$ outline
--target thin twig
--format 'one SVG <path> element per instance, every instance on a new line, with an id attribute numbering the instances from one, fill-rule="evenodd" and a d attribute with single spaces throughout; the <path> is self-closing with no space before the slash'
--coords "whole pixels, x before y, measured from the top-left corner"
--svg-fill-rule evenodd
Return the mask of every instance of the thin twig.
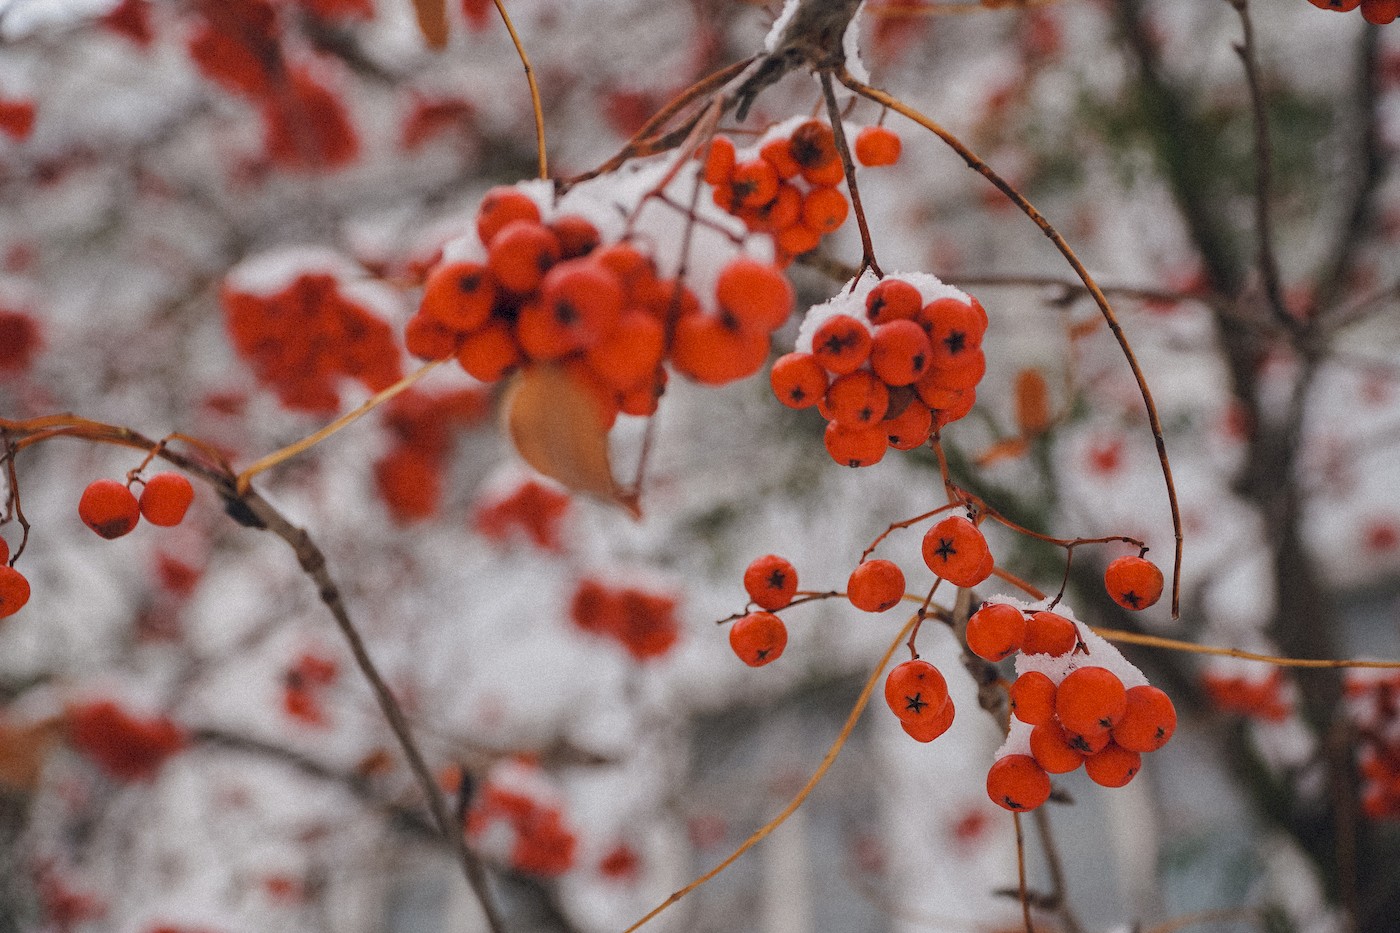
<path id="1" fill-rule="evenodd" d="M 1270 664 L 1281 667 L 1320 669 L 1370 669 L 1393 670 L 1400 669 L 1400 661 L 1380 661 L 1357 659 L 1306 659 L 1282 657 L 1235 649 L 1210 646 L 1128 631 L 1090 626 L 1093 632 L 1111 642 L 1139 645 L 1189 653 L 1227 657 Z"/>
<path id="2" fill-rule="evenodd" d="M 837 150 L 841 160 L 862 244 L 862 264 L 855 278 L 859 278 L 866 269 L 873 271 L 879 279 L 884 275 L 877 262 L 867 219 L 859 193 L 854 162 L 846 138 L 840 109 L 834 93 L 831 71 L 821 71 L 820 79 Z"/>
<path id="3" fill-rule="evenodd" d="M 1024 836 L 1019 812 L 1013 811 L 1012 815 L 1015 829 L 1018 879 L 1018 898 L 1022 911 L 1025 933 L 1035 933 L 1030 911 L 1030 901 L 1027 889 L 1027 879 Z"/>
<path id="4" fill-rule="evenodd" d="M 514 44 L 524 70 L 529 89 L 536 131 L 539 169 L 539 179 L 549 179 L 545 133 L 544 117 L 540 94 L 532 66 L 523 45 L 501 0 L 494 0 L 494 4 Z"/>

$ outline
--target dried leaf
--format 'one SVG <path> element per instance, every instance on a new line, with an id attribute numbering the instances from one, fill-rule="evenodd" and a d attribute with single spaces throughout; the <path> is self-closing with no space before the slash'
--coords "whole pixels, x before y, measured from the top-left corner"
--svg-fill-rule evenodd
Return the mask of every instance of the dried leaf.
<path id="1" fill-rule="evenodd" d="M 36 789 L 49 752 L 61 736 L 62 724 L 58 716 L 37 722 L 20 725 L 0 723 L 0 786 L 11 790 L 26 792 Z"/>
<path id="2" fill-rule="evenodd" d="M 608 446 L 608 432 L 590 390 L 559 366 L 527 366 L 519 373 L 503 401 L 503 421 L 520 456 L 539 472 L 558 481 L 574 492 L 584 493 L 620 505 L 635 517 L 641 517 L 637 494 L 621 489 L 613 477 Z"/>
<path id="3" fill-rule="evenodd" d="M 1014 389 L 1016 422 L 1023 435 L 1032 436 L 1043 432 L 1050 426 L 1052 418 L 1050 407 L 1048 384 L 1044 376 L 1037 369 L 1023 369 L 1016 376 Z"/>
<path id="4" fill-rule="evenodd" d="M 986 467 L 999 461 L 1018 458 L 1024 455 L 1029 449 L 1029 442 L 1023 437 L 1015 437 L 1002 440 L 993 444 L 976 458 L 976 462 L 979 467 Z"/>
<path id="5" fill-rule="evenodd" d="M 429 48 L 439 50 L 446 46 L 448 37 L 448 24 L 446 6 L 446 0 L 413 0 L 419 28 Z"/>

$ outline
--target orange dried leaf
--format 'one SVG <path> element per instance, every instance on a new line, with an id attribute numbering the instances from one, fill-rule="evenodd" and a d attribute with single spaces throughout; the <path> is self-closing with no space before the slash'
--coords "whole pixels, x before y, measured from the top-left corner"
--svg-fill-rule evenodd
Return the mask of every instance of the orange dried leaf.
<path id="1" fill-rule="evenodd" d="M 1048 384 L 1044 376 L 1037 369 L 1023 369 L 1016 376 L 1014 389 L 1016 422 L 1022 434 L 1030 436 L 1044 432 L 1050 425 L 1052 418 L 1050 408 Z"/>
<path id="2" fill-rule="evenodd" d="M 418 26 L 429 48 L 436 50 L 446 47 L 448 36 L 448 24 L 446 8 L 446 0 L 413 0 Z"/>
<path id="3" fill-rule="evenodd" d="M 608 432 L 597 402 L 588 388 L 567 371 L 557 365 L 527 366 L 518 374 L 503 401 L 503 419 L 505 427 L 520 456 L 537 471 L 565 485 L 569 490 L 590 495 L 620 505 L 635 517 L 641 516 L 636 494 L 620 488 L 613 476 L 608 447 Z"/>
<path id="4" fill-rule="evenodd" d="M 0 787 L 19 792 L 28 792 L 36 789 L 48 754 L 61 737 L 63 727 L 59 718 L 55 717 L 32 723 L 16 725 L 0 722 Z"/>
<path id="5" fill-rule="evenodd" d="M 1069 325 L 1069 337 L 1071 341 L 1077 341 L 1096 333 L 1104 323 L 1103 317 L 1097 314 Z"/>
<path id="6" fill-rule="evenodd" d="M 1018 458 L 1026 454 L 1029 449 L 1029 442 L 1023 437 L 1012 437 L 995 443 L 977 457 L 976 462 L 979 467 L 986 467 L 997 462 Z"/>

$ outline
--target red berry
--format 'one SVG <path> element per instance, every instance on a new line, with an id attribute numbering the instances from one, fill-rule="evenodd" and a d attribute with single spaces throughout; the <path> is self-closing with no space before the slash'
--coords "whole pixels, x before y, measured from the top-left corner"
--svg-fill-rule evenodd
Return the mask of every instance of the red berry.
<path id="1" fill-rule="evenodd" d="M 974 524 L 964 516 L 950 516 L 937 523 L 925 534 L 922 545 L 922 552 L 925 563 L 934 573 L 958 587 L 973 587 L 983 582 L 991 574 L 990 552 L 984 537 Z"/>
<path id="2" fill-rule="evenodd" d="M 1073 622 L 1058 614 L 1042 610 L 1033 614 L 1027 622 L 1026 635 L 1022 647 L 1023 652 L 1027 654 L 1045 654 L 1057 657 L 1070 653 L 1078 645 L 1078 632 Z"/>
<path id="3" fill-rule="evenodd" d="M 1126 710 L 1126 692 L 1119 678 L 1106 668 L 1091 666 L 1076 669 L 1068 674 L 1058 685 L 1055 702 L 1056 716 L 1068 732 L 1085 735 L 1107 730 L 1122 718 Z"/>
<path id="4" fill-rule="evenodd" d="M 927 441 L 932 431 L 933 417 L 931 409 L 917 398 L 909 400 L 900 414 L 886 419 L 879 427 L 887 434 L 889 446 L 899 450 L 912 450 Z"/>
<path id="5" fill-rule="evenodd" d="M 784 651 L 788 639 L 786 627 L 780 618 L 770 612 L 760 611 L 746 615 L 735 622 L 730 630 L 729 638 L 732 650 L 746 664 L 753 667 L 763 666 L 778 659 Z"/>
<path id="6" fill-rule="evenodd" d="M 19 611 L 26 603 L 30 596 L 30 586 L 27 580 L 20 572 L 0 562 L 0 618 L 5 618 Z"/>
<path id="7" fill-rule="evenodd" d="M 5 539 L 0 538 L 0 563 L 8 563 L 10 556 L 10 549 L 8 543 Z"/>
<path id="8" fill-rule="evenodd" d="M 477 229 L 481 243 L 489 248 L 497 232 L 510 223 L 521 219 L 538 223 L 541 217 L 538 207 L 532 199 L 514 187 L 500 186 L 490 190 L 483 198 L 476 220 Z"/>
<path id="9" fill-rule="evenodd" d="M 1031 733 L 1029 741 L 1032 755 L 1040 766 L 1052 774 L 1068 773 L 1077 769 L 1084 761 L 1084 754 L 1073 745 L 1070 738 L 1060 726 L 1052 721 L 1035 726 Z"/>
<path id="10" fill-rule="evenodd" d="M 1007 755 L 994 763 L 989 770 L 986 785 L 989 798 L 1000 806 L 1014 812 L 1022 812 L 1034 809 L 1048 800 L 1051 792 L 1051 784 L 1048 774 L 1030 755 Z"/>
<path id="11" fill-rule="evenodd" d="M 897 162 L 901 154 L 902 144 L 899 136 L 890 129 L 880 126 L 869 126 L 864 128 L 857 134 L 854 147 L 856 159 L 864 166 L 875 167 L 891 165 Z"/>
<path id="12" fill-rule="evenodd" d="M 882 459 L 889 445 L 888 437 L 882 425 L 858 426 L 832 421 L 827 426 L 824 433 L 824 443 L 828 452 L 834 461 L 844 466 L 855 467 L 870 466 Z"/>
<path id="13" fill-rule="evenodd" d="M 1114 744 L 1109 744 L 1101 750 L 1089 756 L 1084 761 L 1085 770 L 1090 779 L 1101 786 L 1114 788 L 1123 786 L 1130 782 L 1139 770 L 1141 765 L 1141 757 L 1138 752 L 1126 750 Z"/>
<path id="14" fill-rule="evenodd" d="M 471 331 L 482 326 L 490 315 L 496 292 L 495 286 L 486 267 L 479 263 L 463 261 L 443 264 L 434 269 L 425 283 L 420 309 L 420 313 L 457 332 Z"/>
<path id="15" fill-rule="evenodd" d="M 862 369 L 839 376 L 831 382 L 825 397 L 826 409 L 824 413 L 829 419 L 850 427 L 875 425 L 883 420 L 889 405 L 890 394 L 886 384 L 870 371 Z"/>
<path id="16" fill-rule="evenodd" d="M 1050 721 L 1054 718 L 1056 685 L 1047 675 L 1038 671 L 1029 671 L 1016 678 L 1009 690 L 1011 709 L 1016 718 L 1030 725 L 1039 725 Z"/>
<path id="17" fill-rule="evenodd" d="M 838 314 L 830 318 L 819 327 L 813 336 L 812 351 L 818 362 L 830 371 L 838 375 L 853 372 L 863 364 L 869 356 L 872 339 L 870 331 L 858 320 L 848 315 Z"/>
<path id="18" fill-rule="evenodd" d="M 877 326 L 896 320 L 914 320 L 922 308 L 922 295 L 916 287 L 901 279 L 885 278 L 871 290 L 866 299 L 866 313 L 869 320 Z"/>
<path id="19" fill-rule="evenodd" d="M 122 536 L 134 529 L 139 520 L 140 511 L 137 500 L 127 486 L 115 480 L 103 479 L 92 482 L 83 492 L 78 507 L 79 516 L 94 532 L 107 539 L 114 539 Z"/>
<path id="20" fill-rule="evenodd" d="M 798 576 L 795 567 L 786 559 L 776 555 L 768 554 L 755 559 L 746 569 L 743 577 L 744 587 L 755 604 L 766 610 L 782 609 L 791 602 L 798 585 Z"/>
<path id="21" fill-rule="evenodd" d="M 847 597 L 855 607 L 867 612 L 882 612 L 896 605 L 904 595 L 905 579 L 901 569 L 892 561 L 881 559 L 872 559 L 864 562 L 857 566 L 850 576 L 847 587 Z"/>
<path id="22" fill-rule="evenodd" d="M 900 723 L 905 732 L 917 741 L 925 743 L 930 742 L 942 735 L 951 725 L 955 716 L 955 704 L 950 696 L 945 703 L 941 712 L 932 719 L 925 722 L 911 722 L 901 718 Z"/>
<path id="23" fill-rule="evenodd" d="M 1147 608 L 1157 602 L 1163 590 L 1164 581 L 1162 572 L 1152 563 L 1143 558 L 1134 556 L 1123 556 L 1111 562 L 1105 572 L 1105 586 L 1112 599 L 1125 609 L 1136 610 Z"/>
<path id="24" fill-rule="evenodd" d="M 948 699 L 947 682 L 938 669 L 929 662 L 919 659 L 913 659 L 902 663 L 893 668 L 887 677 L 884 690 L 887 703 L 896 716 L 903 721 L 916 724 L 928 724 L 937 719 Z"/>
<path id="25" fill-rule="evenodd" d="M 1020 649 L 1026 631 L 1026 621 L 1022 611 L 1008 604 L 989 604 L 982 607 L 969 618 L 966 633 L 967 646 L 973 653 L 986 660 L 995 662 L 1003 659 Z"/>
<path id="26" fill-rule="evenodd" d="M 194 498 L 194 490 L 189 480 L 179 473 L 165 472 L 153 476 L 146 482 L 139 499 L 139 508 L 142 516 L 154 525 L 168 527 L 180 524 Z"/>
<path id="27" fill-rule="evenodd" d="M 716 295 L 719 306 L 739 322 L 740 326 L 767 333 L 781 327 L 791 312 L 795 299 L 794 290 L 785 276 L 773 266 L 745 257 L 739 257 L 728 263 L 720 273 L 716 285 Z"/>
<path id="28" fill-rule="evenodd" d="M 1112 728 L 1113 741 L 1124 749 L 1137 752 L 1151 752 L 1161 748 L 1170 739 L 1176 728 L 1177 716 L 1172 702 L 1164 691 L 1149 685 L 1138 685 L 1126 691 L 1126 712 Z"/>
<path id="29" fill-rule="evenodd" d="M 877 376 L 890 386 L 905 386 L 914 384 L 924 375 L 930 364 L 932 352 L 928 337 L 916 322 L 905 320 L 896 320 L 876 326 L 872 342 L 870 358 L 871 366 Z"/>
<path id="30" fill-rule="evenodd" d="M 828 387 L 828 377 L 826 371 L 811 354 L 796 352 L 784 355 L 775 361 L 770 372 L 770 381 L 775 395 L 782 404 L 795 409 L 807 408 L 817 404 L 826 394 Z"/>

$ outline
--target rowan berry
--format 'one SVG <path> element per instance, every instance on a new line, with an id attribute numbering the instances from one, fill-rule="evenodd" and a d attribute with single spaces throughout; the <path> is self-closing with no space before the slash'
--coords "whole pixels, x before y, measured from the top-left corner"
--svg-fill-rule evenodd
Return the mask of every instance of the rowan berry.
<path id="1" fill-rule="evenodd" d="M 976 349 L 964 353 L 955 364 L 941 364 L 937 359 L 937 353 L 928 371 L 939 386 L 947 390 L 962 391 L 974 389 L 980 382 L 986 371 L 986 361 L 982 349 Z"/>
<path id="2" fill-rule="evenodd" d="M 623 393 L 648 383 L 652 379 L 665 354 L 665 331 L 663 323 L 644 311 L 630 310 L 622 313 L 617 326 L 606 336 L 585 350 L 585 359 L 599 378 L 618 391 Z"/>
<path id="3" fill-rule="evenodd" d="M 771 164 L 781 179 L 788 180 L 793 178 L 800 173 L 802 167 L 794 157 L 791 140 L 787 138 L 777 138 L 764 143 L 760 148 L 760 157 Z"/>
<path id="4" fill-rule="evenodd" d="M 493 382 L 502 378 L 513 368 L 523 362 L 524 358 L 507 325 L 499 321 L 493 321 L 483 328 L 465 336 L 456 352 L 457 361 L 468 374 L 483 382 Z"/>
<path id="5" fill-rule="evenodd" d="M 95 532 L 105 539 L 114 539 L 132 531 L 139 521 L 140 511 L 137 499 L 126 485 L 115 480 L 103 479 L 92 482 L 83 492 L 78 507 L 79 517 Z"/>
<path id="6" fill-rule="evenodd" d="M 1369 23 L 1376 25 L 1387 25 L 1395 21 L 1400 15 L 1400 0 L 1362 0 L 1360 5 L 1362 17 Z"/>
<path id="7" fill-rule="evenodd" d="M 1004 603 L 991 603 L 983 606 L 969 618 L 966 630 L 966 639 L 969 650 L 985 660 L 996 662 L 1002 660 L 1019 650 L 1025 636 L 1026 624 L 1024 615 L 1019 608 Z"/>
<path id="8" fill-rule="evenodd" d="M 883 420 L 888 408 L 890 398 L 889 389 L 872 371 L 862 369 L 839 376 L 831 382 L 825 396 L 824 415 L 831 420 L 850 426 L 874 426 Z"/>
<path id="9" fill-rule="evenodd" d="M 1028 655 L 1043 654 L 1058 657 L 1070 653 L 1078 645 L 1078 631 L 1073 622 L 1065 617 L 1052 612 L 1040 611 L 1033 614 L 1027 621 L 1025 638 L 1022 647 L 1023 652 Z"/>
<path id="10" fill-rule="evenodd" d="M 803 168 L 802 176 L 812 187 L 834 187 L 840 184 L 845 178 L 844 164 L 839 158 L 820 167 L 814 168 Z"/>
<path id="11" fill-rule="evenodd" d="M 5 618 L 18 612 L 27 602 L 30 596 L 30 584 L 20 572 L 7 565 L 0 558 L 0 618 Z"/>
<path id="12" fill-rule="evenodd" d="M 894 320 L 887 323 L 876 325 L 872 339 L 870 358 L 871 369 L 889 386 L 903 386 L 912 385 L 920 379 L 928 369 L 931 361 L 931 347 L 927 336 L 917 323 L 909 320 Z"/>
<path id="13" fill-rule="evenodd" d="M 782 326 L 791 312 L 795 299 L 794 291 L 787 278 L 771 265 L 745 257 L 739 257 L 728 263 L 721 271 L 716 284 L 716 296 L 719 307 L 735 318 L 743 328 L 769 333 Z"/>
<path id="14" fill-rule="evenodd" d="M 1083 735 L 1110 729 L 1126 712 L 1126 692 L 1118 676 L 1104 667 L 1088 666 L 1072 671 L 1058 684 L 1055 703 L 1056 715 L 1063 726 L 1070 732 Z"/>
<path id="15" fill-rule="evenodd" d="M 595 342 L 616 327 L 623 305 L 622 285 L 616 276 L 600 264 L 585 258 L 560 261 L 545 274 L 540 286 L 542 301 L 559 325 L 572 335 L 577 346 L 585 346 Z"/>
<path id="16" fill-rule="evenodd" d="M 742 661 L 752 667 L 762 666 L 778 659 L 784 651 L 788 637 L 786 627 L 780 618 L 770 612 L 759 611 L 746 615 L 734 622 L 729 634 L 731 648 Z"/>
<path id="17" fill-rule="evenodd" d="M 811 251 L 820 244 L 821 234 L 799 223 L 795 223 L 777 230 L 774 239 L 775 245 L 780 252 L 790 257 L 798 256 Z"/>
<path id="18" fill-rule="evenodd" d="M 974 389 L 953 390 L 944 388 L 930 381 L 935 377 L 935 371 L 931 370 L 914 385 L 921 400 L 931 408 L 936 428 L 941 428 L 965 416 L 975 404 L 976 394 Z"/>
<path id="19" fill-rule="evenodd" d="M 839 464 L 852 467 L 861 467 L 873 465 L 882 459 L 889 444 L 888 437 L 880 424 L 868 426 L 847 425 L 832 420 L 827 426 L 824 433 L 824 444 L 831 458 Z"/>
<path id="20" fill-rule="evenodd" d="M 194 490 L 189 480 L 179 473 L 165 472 L 154 475 L 146 482 L 138 501 L 141 514 L 146 520 L 157 526 L 168 527 L 179 525 L 193 500 Z"/>
<path id="21" fill-rule="evenodd" d="M 861 367 L 869 357 L 872 340 L 870 331 L 856 318 L 843 314 L 837 314 L 825 321 L 815 332 L 812 342 L 812 351 L 818 362 L 831 372 L 839 375 L 852 372 Z"/>
<path id="22" fill-rule="evenodd" d="M 1332 10 L 1340 12 L 1348 12 L 1355 9 L 1361 5 L 1362 0 L 1309 0 L 1313 5 L 1319 8 L 1327 10 Z"/>
<path id="23" fill-rule="evenodd" d="M 1151 685 L 1138 685 L 1126 690 L 1126 710 L 1123 716 L 1112 728 L 1112 736 L 1115 743 L 1127 750 L 1138 752 L 1150 752 L 1158 750 L 1171 738 L 1176 728 L 1177 716 L 1172 702 L 1165 692 Z"/>
<path id="24" fill-rule="evenodd" d="M 782 404 L 795 409 L 809 408 L 825 397 L 828 387 L 828 377 L 826 371 L 810 353 L 794 352 L 778 358 L 770 370 L 770 381 L 775 395 Z"/>
<path id="25" fill-rule="evenodd" d="M 928 723 L 934 721 L 942 711 L 948 697 L 946 680 L 936 666 L 921 659 L 912 659 L 895 666 L 887 676 L 884 689 L 885 698 L 891 710 L 903 721 L 913 723 Z"/>
<path id="26" fill-rule="evenodd" d="M 740 163 L 734 169 L 730 184 L 733 191 L 734 204 L 738 207 L 761 207 L 776 198 L 780 181 L 778 174 L 771 164 L 761 159 L 756 159 Z"/>
<path id="27" fill-rule="evenodd" d="M 981 313 L 969 303 L 953 298 L 942 298 L 934 301 L 923 307 L 919 313 L 917 320 L 928 331 L 934 352 L 936 365 L 953 365 L 963 353 L 979 348 L 986 329 Z"/>
<path id="28" fill-rule="evenodd" d="M 1053 720 L 1056 685 L 1047 675 L 1038 671 L 1027 671 L 1016 678 L 1009 690 L 1011 711 L 1016 718 L 1030 725 L 1039 725 Z"/>
<path id="29" fill-rule="evenodd" d="M 989 769 L 986 785 L 989 798 L 1003 808 L 1015 812 L 1022 812 L 1032 810 L 1044 803 L 1050 796 L 1051 784 L 1048 774 L 1031 756 L 1014 754 L 999 758 Z"/>
<path id="30" fill-rule="evenodd" d="M 901 155 L 902 144 L 899 136 L 890 129 L 880 126 L 866 126 L 857 134 L 854 149 L 857 160 L 863 165 L 869 167 L 877 167 L 895 164 Z"/>
<path id="31" fill-rule="evenodd" d="M 817 187 L 810 190 L 802 201 L 801 212 L 801 223 L 806 227 L 822 234 L 833 232 L 841 227 L 849 213 L 849 205 L 843 193 L 834 187 Z"/>
<path id="32" fill-rule="evenodd" d="M 1125 609 L 1134 610 L 1144 609 L 1156 603 L 1160 597 L 1164 586 L 1163 573 L 1151 562 L 1138 556 L 1122 556 L 1109 563 L 1104 576 L 1105 586 L 1112 599 Z"/>
<path id="33" fill-rule="evenodd" d="M 439 360 L 452 356 L 457 347 L 460 335 L 440 322 L 424 314 L 418 314 L 410 318 L 405 327 L 405 347 L 411 355 L 426 360 Z"/>
<path id="34" fill-rule="evenodd" d="M 495 281 L 504 288 L 518 295 L 526 295 L 538 289 L 545 274 L 561 257 L 560 245 L 556 236 L 541 223 L 518 219 L 506 225 L 496 234 L 488 248 L 488 267 Z"/>
<path id="35" fill-rule="evenodd" d="M 900 719 L 901 726 L 906 733 L 919 742 L 928 743 L 942 735 L 951 727 L 956 711 L 953 699 L 949 696 L 940 712 L 930 720 L 913 722 L 904 719 Z"/>
<path id="36" fill-rule="evenodd" d="M 958 587 L 973 587 L 983 582 L 990 574 L 990 568 L 984 565 L 991 552 L 982 534 L 971 521 L 959 514 L 944 519 L 929 529 L 922 541 L 922 553 L 925 563 L 934 573 Z"/>
<path id="37" fill-rule="evenodd" d="M 1115 744 L 1110 743 L 1101 750 L 1089 755 L 1084 762 L 1085 771 L 1091 780 L 1102 786 L 1112 788 L 1122 787 L 1129 783 L 1138 772 L 1141 766 L 1141 757 L 1139 753 L 1125 749 Z"/>
<path id="38" fill-rule="evenodd" d="M 877 326 L 896 320 L 914 320 L 922 307 L 922 296 L 917 288 L 903 279 L 885 278 L 876 285 L 866 297 L 866 317 Z"/>
<path id="39" fill-rule="evenodd" d="M 523 220 L 538 223 L 541 218 L 539 208 L 532 199 L 516 188 L 509 186 L 497 186 L 486 193 L 478 210 L 476 226 L 481 243 L 488 248 L 498 232 L 513 221 Z"/>
<path id="40" fill-rule="evenodd" d="M 743 576 L 744 587 L 755 604 L 766 610 L 780 609 L 790 604 L 798 586 L 798 575 L 796 569 L 788 560 L 777 555 L 769 554 L 757 558 L 747 567 Z"/>
<path id="41" fill-rule="evenodd" d="M 640 284 L 655 281 L 655 270 L 651 259 L 644 253 L 629 243 L 619 242 L 601 246 L 590 255 L 593 260 L 599 263 L 616 275 L 631 297 Z"/>
<path id="42" fill-rule="evenodd" d="M 901 450 L 911 450 L 923 444 L 930 436 L 933 423 L 932 410 L 919 399 L 915 398 L 909 400 L 902 411 L 894 417 L 889 417 L 879 426 L 887 433 L 889 446 Z"/>
<path id="43" fill-rule="evenodd" d="M 490 315 L 496 292 L 495 286 L 486 267 L 479 263 L 462 261 L 439 265 L 429 276 L 425 284 L 420 313 L 459 333 L 481 327 Z"/>
<path id="44" fill-rule="evenodd" d="M 1052 721 L 1035 726 L 1030 734 L 1029 741 L 1031 753 L 1037 763 L 1050 774 L 1059 774 L 1072 772 L 1084 763 L 1085 757 L 1071 742 L 1070 738 L 1058 724 Z"/>
<path id="45" fill-rule="evenodd" d="M 883 612 L 898 604 L 904 595 L 905 579 L 902 571 L 898 565 L 891 561 L 883 559 L 873 559 L 861 563 L 851 573 L 847 586 L 847 597 L 856 608 L 866 612 Z"/>
<path id="46" fill-rule="evenodd" d="M 1065 734 L 1072 746 L 1086 755 L 1092 755 L 1106 748 L 1111 740 L 1111 731 L 1106 729 L 1098 729 L 1088 732 L 1079 733 L 1065 728 Z"/>
<path id="47" fill-rule="evenodd" d="M 583 216 L 569 214 L 561 216 L 550 222 L 547 227 L 557 238 L 560 245 L 562 259 L 567 260 L 589 255 L 601 244 L 601 235 L 595 226 Z"/>
<path id="48" fill-rule="evenodd" d="M 666 383 L 666 371 L 662 368 L 658 367 L 653 379 L 623 393 L 619 399 L 619 409 L 621 413 L 639 417 L 648 417 L 656 413 L 659 406 L 659 400 L 664 391 Z"/>
<path id="49" fill-rule="evenodd" d="M 751 375 L 759 370 L 768 357 L 771 342 L 766 334 L 747 332 L 726 327 L 722 320 L 705 314 L 694 313 L 682 316 L 677 322 L 670 357 L 678 370 L 697 382 L 709 385 L 720 385 Z"/>
<path id="50" fill-rule="evenodd" d="M 839 161 L 839 154 L 836 146 L 834 132 L 828 124 L 818 120 L 809 120 L 798 126 L 793 132 L 790 139 L 790 148 L 793 159 L 803 170 L 818 169 Z"/>
<path id="51" fill-rule="evenodd" d="M 705 182 L 715 187 L 726 185 L 730 182 L 737 162 L 735 144 L 726 136 L 715 136 L 711 141 L 703 164 L 703 177 Z"/>

